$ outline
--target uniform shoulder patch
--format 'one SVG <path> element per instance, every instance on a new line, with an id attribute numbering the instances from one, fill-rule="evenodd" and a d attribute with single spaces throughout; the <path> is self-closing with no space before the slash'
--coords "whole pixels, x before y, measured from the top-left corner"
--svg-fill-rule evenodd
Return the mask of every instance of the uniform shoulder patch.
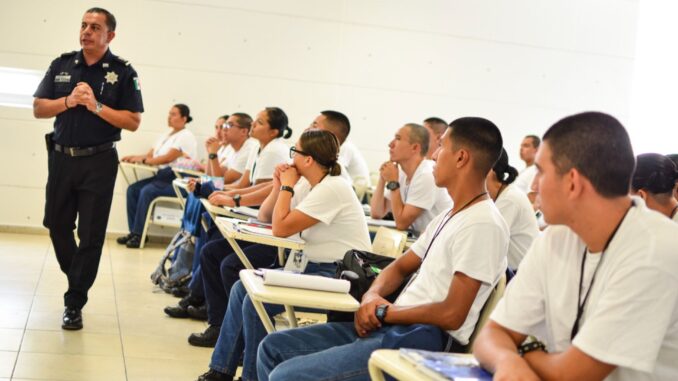
<path id="1" fill-rule="evenodd" d="M 130 62 L 123 58 L 119 56 L 114 56 L 114 59 L 118 62 L 124 64 L 125 66 L 129 66 L 130 64 Z"/>
<path id="2" fill-rule="evenodd" d="M 62 57 L 70 57 L 75 55 L 79 51 L 75 51 L 74 49 L 74 51 L 62 53 L 61 56 Z"/>

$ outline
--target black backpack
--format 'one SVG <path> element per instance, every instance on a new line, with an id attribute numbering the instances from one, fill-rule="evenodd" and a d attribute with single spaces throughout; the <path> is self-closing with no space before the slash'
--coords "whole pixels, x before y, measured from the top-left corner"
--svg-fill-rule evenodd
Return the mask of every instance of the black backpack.
<path id="1" fill-rule="evenodd" d="M 358 250 L 350 250 L 345 254 L 343 259 L 336 262 L 337 267 L 335 275 L 336 279 L 345 279 L 350 281 L 351 285 L 349 293 L 359 302 L 381 271 L 395 260 L 395 258 Z M 354 320 L 354 313 L 349 312 L 327 311 L 327 322 L 349 322 Z M 408 282 L 410 277 L 409 276 L 394 293 L 384 298 L 393 303 Z"/>

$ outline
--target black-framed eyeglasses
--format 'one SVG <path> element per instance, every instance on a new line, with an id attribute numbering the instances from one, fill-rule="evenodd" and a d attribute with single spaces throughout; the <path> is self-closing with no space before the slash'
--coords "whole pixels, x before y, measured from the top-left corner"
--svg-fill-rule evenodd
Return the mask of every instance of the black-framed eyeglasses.
<path id="1" fill-rule="evenodd" d="M 306 156 L 311 156 L 310 154 L 300 150 L 293 146 L 294 147 L 290 147 L 289 153 L 291 159 L 292 158 L 296 155 L 294 154 L 300 154 Z"/>

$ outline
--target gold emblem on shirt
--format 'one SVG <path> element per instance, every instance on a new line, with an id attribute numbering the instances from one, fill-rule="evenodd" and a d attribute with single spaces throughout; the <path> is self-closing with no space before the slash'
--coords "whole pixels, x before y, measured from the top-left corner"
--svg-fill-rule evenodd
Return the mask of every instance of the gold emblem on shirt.
<path id="1" fill-rule="evenodd" d="M 108 71 L 105 77 L 107 83 L 114 84 L 116 83 L 118 79 L 118 75 L 113 71 L 110 71 L 109 73 Z"/>

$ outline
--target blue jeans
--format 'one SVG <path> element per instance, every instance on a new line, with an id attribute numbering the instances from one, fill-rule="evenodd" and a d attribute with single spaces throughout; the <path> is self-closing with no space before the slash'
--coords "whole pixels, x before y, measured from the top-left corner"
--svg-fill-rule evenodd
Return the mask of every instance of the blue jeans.
<path id="1" fill-rule="evenodd" d="M 233 287 L 229 298 L 229 303 L 216 346 L 213 353 L 209 367 L 214 370 L 234 376 L 241 356 L 244 350 L 242 377 L 243 381 L 257 380 L 257 351 L 259 344 L 267 334 L 266 330 L 257 313 L 242 283 L 238 281 Z M 309 262 L 304 273 L 333 277 L 337 266 L 333 263 L 319 264 Z M 271 317 L 284 311 L 284 307 L 279 305 L 264 304 L 267 314 Z"/>
<path id="2" fill-rule="evenodd" d="M 239 271 L 245 268 L 240 259 L 224 238 L 207 243 L 201 251 L 200 265 L 205 299 L 207 304 L 208 324 L 216 326 L 222 325 L 229 304 L 229 295 L 234 284 L 239 281 Z M 273 268 L 277 262 L 277 247 L 255 244 L 242 241 L 237 241 L 254 268 Z"/>
<path id="3" fill-rule="evenodd" d="M 152 178 L 141 180 L 130 185 L 127 189 L 127 212 L 128 226 L 131 233 L 142 234 L 148 209 L 152 201 L 156 198 L 162 196 L 176 196 L 171 183 L 158 182 L 153 176 Z"/>
<path id="4" fill-rule="evenodd" d="M 420 324 L 406 326 L 402 325 L 385 326 L 373 332 L 367 338 L 361 338 L 356 334 L 353 322 L 337 322 L 317 325 L 273 333 L 263 340 L 258 351 L 257 373 L 259 381 L 270 380 L 319 381 L 356 380 L 369 380 L 368 361 L 371 354 L 375 349 L 386 348 L 392 349 L 404 347 L 435 351 L 442 351 L 448 343 L 448 335 L 437 327 Z"/>

